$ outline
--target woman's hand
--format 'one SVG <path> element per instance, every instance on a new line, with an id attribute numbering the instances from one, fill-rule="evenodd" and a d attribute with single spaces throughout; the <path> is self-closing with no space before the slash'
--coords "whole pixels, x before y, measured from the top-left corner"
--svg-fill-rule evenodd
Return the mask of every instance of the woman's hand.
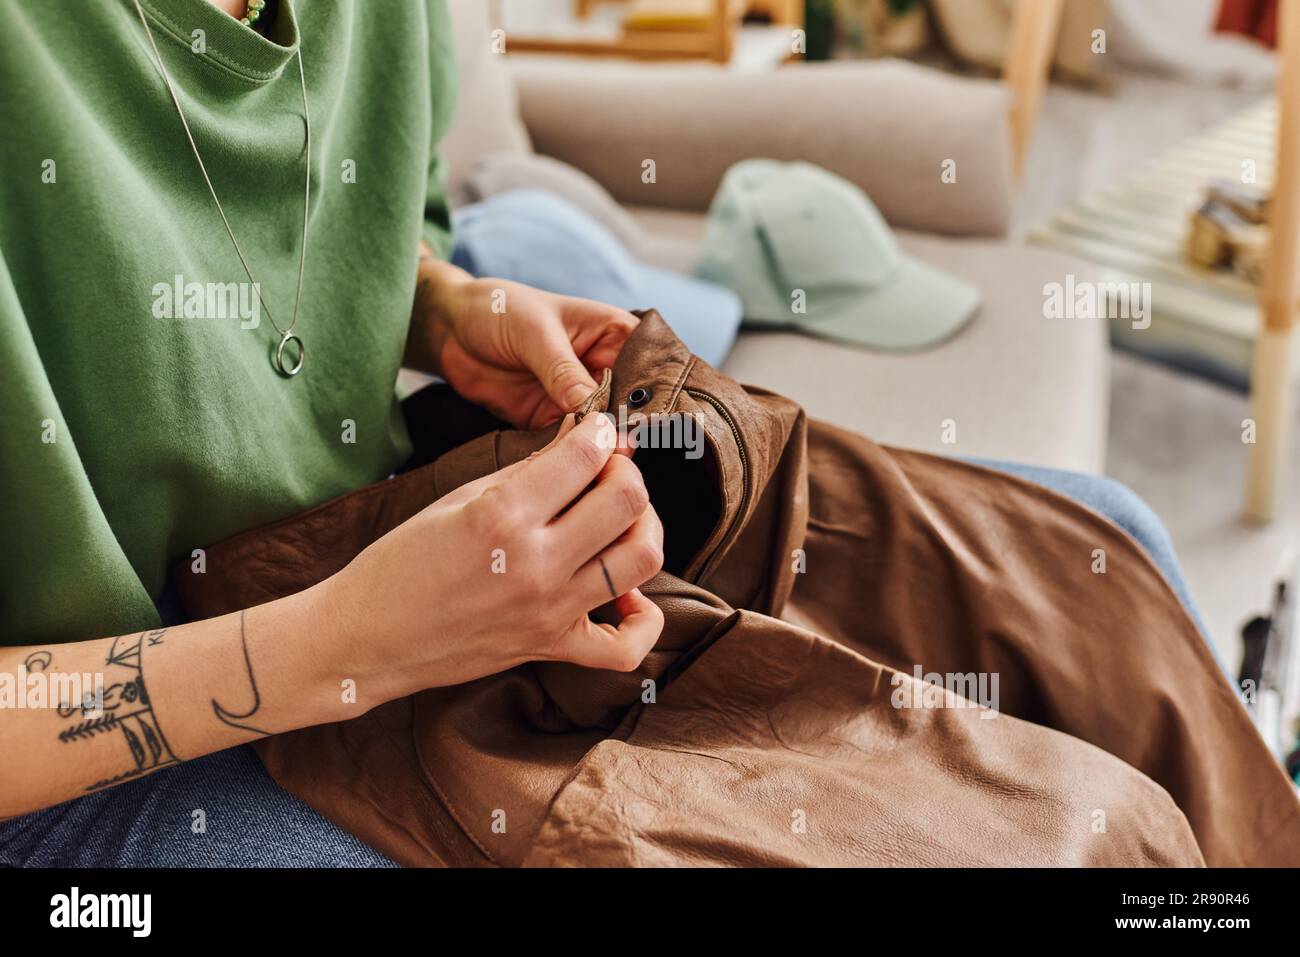
<path id="1" fill-rule="evenodd" d="M 627 455 L 615 454 L 616 431 L 605 415 L 591 415 L 574 427 L 569 420 L 553 444 L 526 460 L 454 490 L 370 546 L 337 575 L 320 586 L 329 628 L 357 677 L 383 700 L 431 687 L 463 683 L 532 660 L 562 660 L 600 669 L 633 670 L 653 646 L 663 626 L 663 615 L 637 588 L 661 569 L 663 531 L 640 474 Z M 617 627 L 593 622 L 587 612 L 613 601 L 622 621 Z"/>
<path id="2" fill-rule="evenodd" d="M 597 668 L 633 670 L 661 633 L 663 615 L 636 588 L 659 570 L 663 532 L 636 467 L 615 449 L 614 429 L 605 416 L 594 415 L 566 428 L 553 444 L 533 457 L 448 494 L 376 542 L 334 576 L 304 591 L 222 617 L 129 635 L 42 646 L 0 648 L 0 676 L 45 672 L 72 681 L 95 673 L 107 688 L 149 688 L 130 708 L 135 735 L 97 734 L 118 698 L 57 708 L 15 708 L 0 721 L 0 818 L 15 816 L 258 737 L 355 717 L 363 709 L 431 687 L 465 682 L 531 660 L 565 660 Z M 591 622 L 586 613 L 613 600 L 621 620 L 617 627 Z M 343 677 L 357 681 L 358 699 L 348 700 L 339 693 Z M 135 744 L 136 735 L 154 742 L 149 749 Z"/>
<path id="3" fill-rule="evenodd" d="M 627 311 L 585 299 L 560 296 L 501 279 L 473 279 L 461 269 L 428 256 L 421 259 L 419 285 L 405 363 L 442 376 L 459 394 L 519 428 L 537 428 L 577 409 L 597 386 L 592 374 L 611 366 L 638 320 Z"/>

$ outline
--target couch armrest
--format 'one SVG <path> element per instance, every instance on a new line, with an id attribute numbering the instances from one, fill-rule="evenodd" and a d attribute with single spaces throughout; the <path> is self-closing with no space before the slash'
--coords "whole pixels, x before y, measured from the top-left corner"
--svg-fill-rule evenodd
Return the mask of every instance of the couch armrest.
<path id="1" fill-rule="evenodd" d="M 800 64 L 765 73 L 742 73 L 708 65 L 673 65 L 560 61 L 532 58 L 512 61 L 522 116 L 536 149 L 588 172 L 624 204 L 706 210 L 726 169 L 739 160 L 756 157 L 814 162 L 861 186 L 892 224 L 954 235 L 1001 235 L 1007 231 L 1012 199 L 1012 163 L 1008 122 L 1009 93 L 995 81 L 959 78 L 903 61 Z M 654 159 L 655 183 L 642 182 L 643 163 Z M 942 182 L 945 160 L 955 161 L 955 182 Z"/>

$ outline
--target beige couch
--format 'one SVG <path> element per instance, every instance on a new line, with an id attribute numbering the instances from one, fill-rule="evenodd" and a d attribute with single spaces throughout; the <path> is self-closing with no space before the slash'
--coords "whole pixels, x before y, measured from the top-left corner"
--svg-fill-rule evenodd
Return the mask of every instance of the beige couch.
<path id="1" fill-rule="evenodd" d="M 1102 471 L 1108 400 L 1107 347 L 1103 322 L 1043 318 L 1043 284 L 1091 277 L 1090 266 L 1006 237 L 1013 201 L 1004 88 L 994 82 L 960 79 L 898 61 L 796 65 L 768 74 L 742 74 L 719 67 L 524 58 L 492 52 L 483 0 L 452 0 L 461 82 L 458 122 L 442 145 L 450 163 L 452 197 L 458 197 L 478 158 L 494 153 L 539 151 L 578 167 L 594 178 L 644 226 L 648 235 L 633 253 L 655 264 L 688 272 L 693 264 L 709 200 L 725 168 L 750 156 L 809 160 L 856 182 L 873 198 L 909 252 L 970 279 L 984 292 L 984 304 L 972 324 L 954 339 L 920 354 L 888 355 L 835 345 L 796 334 L 743 332 L 724 367 L 732 376 L 790 395 L 815 415 L 889 443 L 951 454 L 1009 459 L 1085 471 Z M 957 183 L 939 182 L 944 159 L 956 161 Z M 645 159 L 655 160 L 655 183 L 641 182 Z M 956 444 L 945 444 L 945 420 L 956 422 Z"/>

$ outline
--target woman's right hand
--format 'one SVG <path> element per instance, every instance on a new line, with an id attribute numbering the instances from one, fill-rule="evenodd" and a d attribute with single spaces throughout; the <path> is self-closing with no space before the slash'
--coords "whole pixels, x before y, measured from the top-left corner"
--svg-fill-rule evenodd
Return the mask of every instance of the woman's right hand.
<path id="1" fill-rule="evenodd" d="M 532 660 L 563 660 L 594 668 L 628 671 L 636 668 L 657 640 L 663 625 L 662 612 L 637 589 L 663 565 L 662 529 L 640 473 L 628 455 L 616 453 L 616 431 L 606 415 L 589 415 L 576 427 L 568 418 L 554 442 L 538 454 L 451 492 L 369 546 L 344 569 L 318 587 L 326 630 L 341 651 L 335 660 L 360 683 L 369 682 L 368 700 L 387 700 L 427 688 L 462 683 Z M 616 626 L 592 622 L 587 613 L 613 600 L 622 621 Z"/>
<path id="2" fill-rule="evenodd" d="M 88 722 L 112 712 L 42 707 L 16 708 L 0 722 L 0 752 L 5 758 L 5 774 L 0 775 L 0 818 L 20 815 L 104 786 L 270 734 L 356 717 L 358 701 L 365 709 L 426 688 L 465 682 L 532 660 L 564 660 L 596 668 L 633 670 L 655 642 L 663 625 L 662 613 L 635 588 L 659 570 L 663 535 L 638 469 L 627 455 L 615 454 L 615 430 L 604 415 L 592 415 L 575 427 L 568 419 L 556 441 L 532 458 L 462 487 L 439 500 L 372 544 L 339 573 L 311 588 L 243 611 L 177 626 L 103 638 L 0 649 L 0 674 L 100 675 L 108 688 L 144 686 L 150 691 L 130 713 L 161 746 L 148 752 L 117 735 L 84 733 Z M 599 558 L 608 570 L 621 620 L 617 627 L 591 622 L 586 613 L 612 599 Z M 340 678 L 354 679 L 358 695 L 349 700 L 339 694 Z"/>

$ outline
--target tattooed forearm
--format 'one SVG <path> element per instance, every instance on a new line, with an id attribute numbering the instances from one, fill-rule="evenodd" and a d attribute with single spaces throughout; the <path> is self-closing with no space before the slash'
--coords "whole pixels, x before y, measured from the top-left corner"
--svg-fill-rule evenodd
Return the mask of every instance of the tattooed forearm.
<path id="1" fill-rule="evenodd" d="M 245 611 L 240 611 L 240 636 L 248 682 L 251 688 L 253 702 L 251 709 L 241 714 L 232 712 L 222 706 L 215 698 L 210 701 L 216 717 L 225 724 L 263 736 L 270 734 L 246 722 L 257 714 L 261 708 L 261 699 L 248 648 L 245 618 Z"/>
<path id="2" fill-rule="evenodd" d="M 163 644 L 166 628 L 112 639 L 105 665 L 114 670 L 111 676 L 118 679 L 104 689 L 102 700 L 85 700 L 81 704 L 59 709 L 63 717 L 75 716 L 78 720 L 58 733 L 58 739 L 65 744 L 76 744 L 107 735 L 119 735 L 128 750 L 132 765 L 119 773 L 90 785 L 86 790 L 93 791 L 179 762 L 169 745 L 154 713 L 145 684 L 142 657 L 145 649 Z"/>
<path id="3" fill-rule="evenodd" d="M 130 763 L 123 770 L 88 786 L 86 791 L 94 791 L 180 762 L 160 724 L 146 685 L 144 661 L 150 649 L 164 645 L 168 629 L 159 629 L 111 639 L 106 661 L 107 682 L 100 697 L 60 707 L 60 717 L 74 719 L 59 730 L 57 737 L 62 744 L 73 746 L 117 737 L 125 744 Z M 262 710 L 262 699 L 250 655 L 245 624 L 246 615 L 241 611 L 239 618 L 240 640 L 246 677 L 252 696 L 252 706 L 246 711 L 231 711 L 214 697 L 209 700 L 213 713 L 223 725 L 264 736 L 269 733 L 249 722 Z M 39 668 L 49 667 L 49 652 L 36 652 L 27 659 Z"/>
<path id="4" fill-rule="evenodd" d="M 268 735 L 349 718 L 356 709 L 336 691 L 343 664 L 352 660 L 332 626 L 332 606 L 322 603 L 322 590 L 308 589 L 249 610 L 134 634 L 0 649 L 0 818 L 18 816 L 200 757 Z"/>

